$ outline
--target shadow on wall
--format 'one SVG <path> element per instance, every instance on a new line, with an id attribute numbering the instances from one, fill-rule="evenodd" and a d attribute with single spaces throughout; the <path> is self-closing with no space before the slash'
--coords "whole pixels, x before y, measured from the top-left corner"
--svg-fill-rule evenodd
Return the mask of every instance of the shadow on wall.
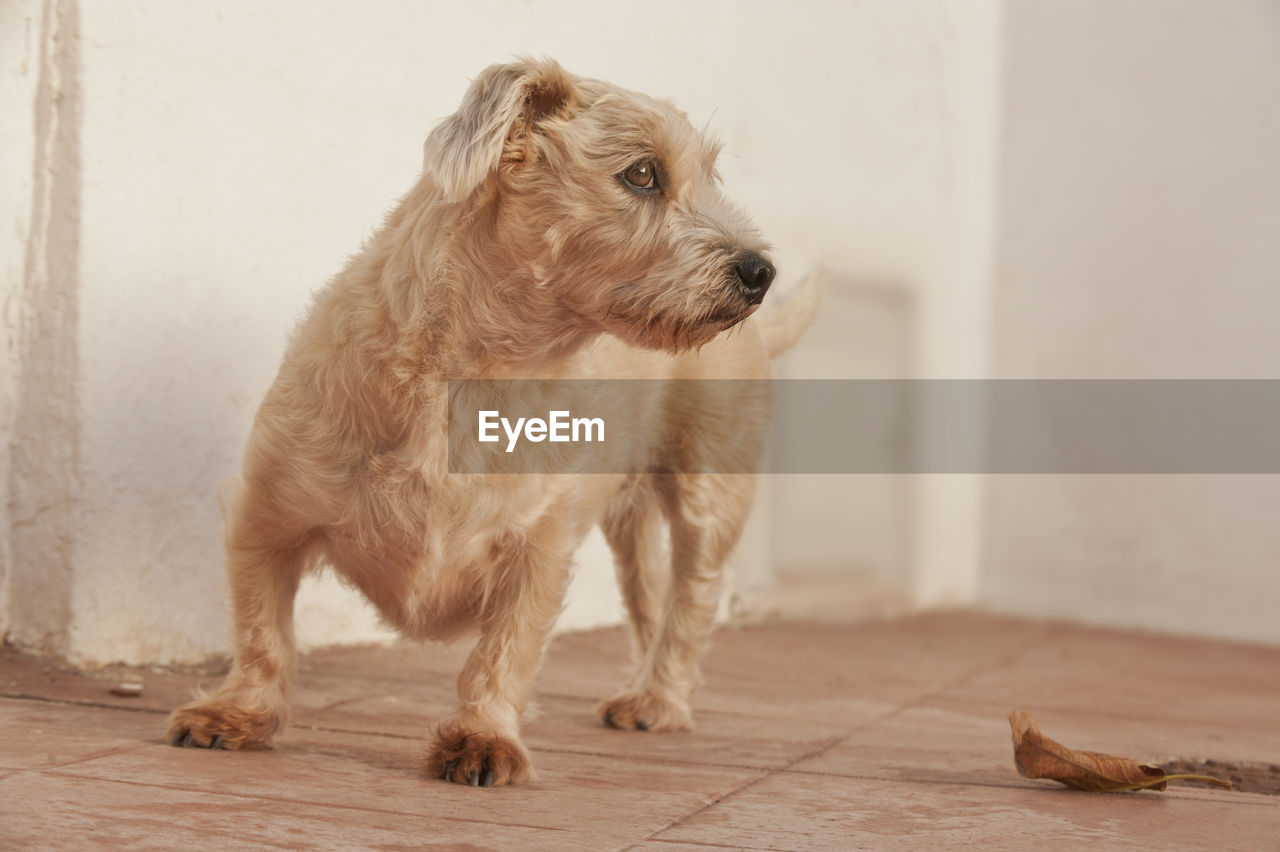
<path id="1" fill-rule="evenodd" d="M 779 474 L 770 477 L 768 507 L 776 572 L 773 607 L 791 617 L 851 618 L 905 611 L 912 598 L 911 536 L 913 491 L 911 477 L 893 474 L 837 475 L 839 474 Z M 782 380 L 815 379 L 863 379 L 904 380 L 914 377 L 914 298 L 908 286 L 900 282 L 870 280 L 828 272 L 822 309 L 798 346 L 781 358 L 775 374 Z M 773 442 L 782 443 L 816 432 L 801 420 L 814 412 L 782 411 L 773 426 Z M 899 438 L 888 423 L 878 439 L 890 444 Z M 833 445 L 822 450 L 837 455 L 842 448 Z"/>

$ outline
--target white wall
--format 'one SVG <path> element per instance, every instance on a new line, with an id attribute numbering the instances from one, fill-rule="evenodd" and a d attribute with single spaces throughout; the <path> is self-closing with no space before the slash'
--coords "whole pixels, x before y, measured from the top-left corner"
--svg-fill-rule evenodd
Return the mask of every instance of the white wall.
<path id="1" fill-rule="evenodd" d="M 1008 4 L 995 293 L 993 372 L 1001 378 L 1280 378 L 1280 7 L 1270 0 L 1129 0 Z M 1264 476 L 1011 476 L 992 478 L 985 532 L 987 550 L 979 600 L 1003 611 L 1279 642 L 1280 478 Z"/>
<path id="2" fill-rule="evenodd" d="M 484 66 L 520 53 L 554 55 L 572 70 L 673 99 L 728 143 L 720 163 L 728 192 L 750 210 L 778 248 L 785 277 L 821 264 L 837 285 L 812 339 L 780 366 L 786 376 L 1219 376 L 1271 375 L 1275 368 L 1277 183 L 1277 11 L 1267 0 L 1003 3 L 999 0 L 753 3 L 656 1 L 643 8 L 594 2 L 370 2 L 358 4 L 24 0 L 0 6 L 4 123 L 0 161 L 4 308 L 0 396 L 7 507 L 0 510 L 0 624 L 14 641 L 88 662 L 193 660 L 228 647 L 216 487 L 235 470 L 252 415 L 310 292 L 340 267 L 419 172 L 422 140 Z M 1038 481 L 935 475 L 915 478 L 781 478 L 769 483 L 738 568 L 757 599 L 789 602 L 789 577 L 817 578 L 816 596 L 848 615 L 861 598 L 901 606 L 977 602 L 1002 610 L 1146 624 L 1277 639 L 1263 601 L 1276 599 L 1275 491 L 1267 481 Z M 304 588 L 298 626 L 305 643 L 378 637 L 374 618 L 331 582 Z M 604 547 L 594 538 L 584 552 L 565 623 L 598 624 L 618 618 Z M 1215 563 L 1212 589 L 1195 566 Z"/>
<path id="3" fill-rule="evenodd" d="M 759 182 L 770 195 L 756 205 L 767 210 L 794 192 L 796 205 L 776 225 L 798 250 L 823 262 L 834 290 L 802 346 L 779 364 L 782 377 L 836 379 L 983 378 L 986 370 L 986 319 L 990 273 L 1001 46 L 999 2 L 832 4 L 818 7 L 831 13 L 800 19 L 831 42 L 811 42 L 803 51 L 804 89 L 784 95 L 787 132 L 778 139 L 783 145 L 748 160 L 772 164 L 800 160 L 804 180 L 789 187 Z M 982 482 L 977 476 L 872 476 L 792 475 L 775 480 L 774 551 L 782 609 L 826 618 L 898 612 L 911 607 L 971 602 L 979 575 Z"/>
<path id="4" fill-rule="evenodd" d="M 927 291 L 959 251 L 953 230 L 966 196 L 964 159 L 953 144 L 964 132 L 972 89 L 983 86 L 981 50 L 996 5 L 943 2 L 750 4 L 661 2 L 643 9 L 585 2 L 546 7 L 514 2 L 316 4 L 64 2 L 20 7 L 38 45 L 51 17 L 77 29 L 75 124 L 79 175 L 58 176 L 79 192 L 74 302 L 75 381 L 65 394 L 77 412 L 69 514 L 44 539 L 71 542 L 61 559 L 72 576 L 52 593 L 70 613 L 70 632 L 50 643 L 24 600 L 9 606 L 16 641 L 54 647 L 78 661 L 192 659 L 226 647 L 227 630 L 216 503 L 216 485 L 235 470 L 254 407 L 273 375 L 288 330 L 313 290 L 351 254 L 418 172 L 422 138 L 436 121 L 454 109 L 469 78 L 488 64 L 520 53 L 556 55 L 569 69 L 676 99 L 697 123 L 710 123 L 728 143 L 721 165 L 729 192 L 749 208 L 794 267 L 823 263 L 842 279 Z M 352 611 L 346 596 L 324 585 L 304 589 L 298 631 L 316 641 L 377 635 L 370 618 Z M 590 578 L 575 587 L 566 620 L 580 625 L 617 619 L 606 558 L 595 540 L 581 558 Z M 770 555 L 757 551 L 743 555 L 757 577 Z"/>

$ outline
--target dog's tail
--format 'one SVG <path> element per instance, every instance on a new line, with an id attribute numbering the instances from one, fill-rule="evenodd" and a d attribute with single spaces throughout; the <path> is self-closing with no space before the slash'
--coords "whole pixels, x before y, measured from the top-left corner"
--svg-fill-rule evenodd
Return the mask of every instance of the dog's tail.
<path id="1" fill-rule="evenodd" d="M 812 324 L 821 302 L 821 292 L 824 287 L 824 274 L 820 268 L 815 268 L 806 275 L 781 305 L 761 314 L 759 321 L 761 334 L 770 358 L 775 358 L 794 345 L 804 331 Z"/>

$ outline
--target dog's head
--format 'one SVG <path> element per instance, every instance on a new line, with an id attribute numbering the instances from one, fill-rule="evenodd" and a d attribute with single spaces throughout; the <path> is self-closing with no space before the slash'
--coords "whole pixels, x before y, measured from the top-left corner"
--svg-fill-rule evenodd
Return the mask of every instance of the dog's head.
<path id="1" fill-rule="evenodd" d="M 699 346 L 746 318 L 759 306 L 775 275 L 762 238 L 744 214 L 722 197 L 715 165 L 720 146 L 668 103 L 597 81 L 570 75 L 552 61 L 526 61 L 487 68 L 472 84 L 459 110 L 432 132 L 425 145 L 425 170 L 446 203 L 493 206 L 490 215 L 482 217 L 496 262 L 521 266 L 517 271 L 494 269 L 495 286 L 533 286 L 581 319 L 638 346 L 673 351 Z"/>

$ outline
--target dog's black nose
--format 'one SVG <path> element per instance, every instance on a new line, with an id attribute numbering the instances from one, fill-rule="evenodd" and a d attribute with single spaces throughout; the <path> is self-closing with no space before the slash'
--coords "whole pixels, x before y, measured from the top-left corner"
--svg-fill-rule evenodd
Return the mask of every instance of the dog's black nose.
<path id="1" fill-rule="evenodd" d="M 753 253 L 744 254 L 735 264 L 734 268 L 739 286 L 743 294 L 751 304 L 758 304 L 762 301 L 774 278 L 776 273 L 774 266 L 761 255 Z"/>

